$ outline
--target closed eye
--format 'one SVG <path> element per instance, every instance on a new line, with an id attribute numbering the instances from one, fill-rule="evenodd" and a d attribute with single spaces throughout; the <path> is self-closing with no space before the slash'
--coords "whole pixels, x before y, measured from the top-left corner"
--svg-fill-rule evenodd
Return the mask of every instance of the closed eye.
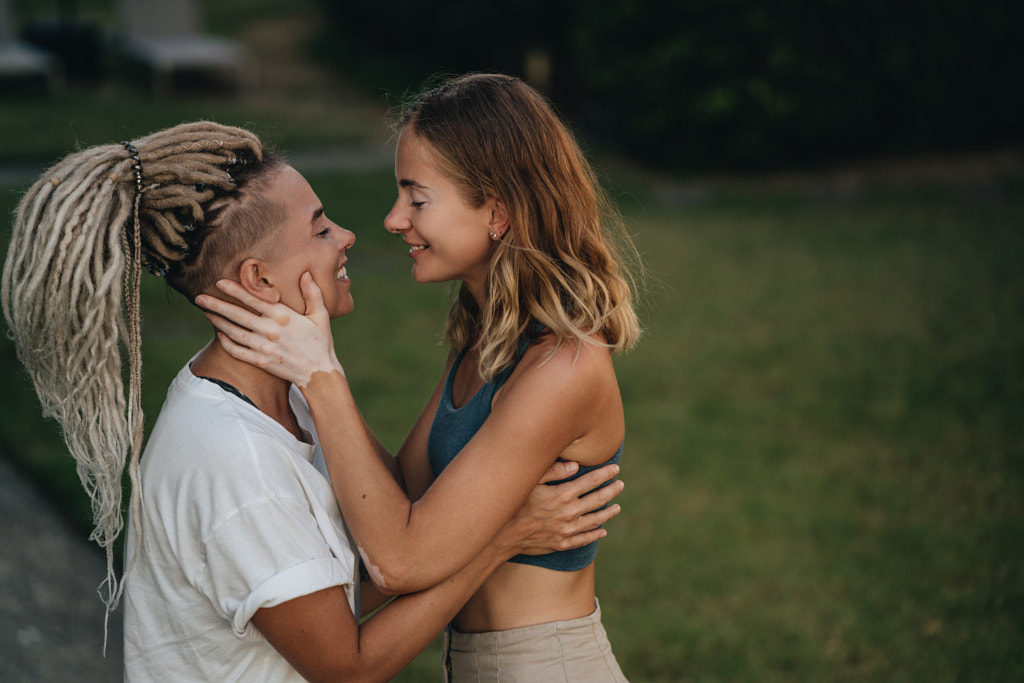
<path id="1" fill-rule="evenodd" d="M 323 218 L 325 214 L 324 209 L 322 205 L 315 208 L 312 214 L 311 223 L 314 228 L 318 223 L 322 223 L 321 218 Z M 326 227 L 322 230 L 314 233 L 315 237 L 324 237 L 329 234 L 331 226 L 329 222 L 328 222 Z"/>

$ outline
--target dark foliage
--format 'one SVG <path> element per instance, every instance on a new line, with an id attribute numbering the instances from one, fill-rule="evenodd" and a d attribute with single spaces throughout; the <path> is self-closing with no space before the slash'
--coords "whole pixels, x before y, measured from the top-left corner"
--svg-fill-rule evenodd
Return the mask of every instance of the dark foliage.
<path id="1" fill-rule="evenodd" d="M 456 0 L 428 3 L 399 0 L 383 5 L 367 0 L 338 3 L 322 0 L 326 29 L 320 54 L 368 82 L 401 96 L 435 75 L 490 70 L 523 74 L 528 54 L 541 52 L 551 64 L 550 78 L 542 85 L 565 114 L 595 139 L 667 168 L 757 168 L 813 164 L 868 154 L 966 150 L 1020 142 L 1024 103 L 1016 56 L 1024 36 L 1024 3 L 1007 0 L 970 3 L 965 0 L 688 0 L 608 0 L 599 4 L 572 0 L 520 0 L 498 4 Z"/>

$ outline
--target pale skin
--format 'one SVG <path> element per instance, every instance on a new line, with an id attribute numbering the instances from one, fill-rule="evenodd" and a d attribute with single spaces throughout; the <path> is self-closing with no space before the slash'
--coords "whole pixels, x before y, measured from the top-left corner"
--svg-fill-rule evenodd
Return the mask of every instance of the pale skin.
<path id="1" fill-rule="evenodd" d="M 430 643 L 493 571 L 518 552 L 543 552 L 560 547 L 585 545 L 606 533 L 597 527 L 618 513 L 617 505 L 586 515 L 610 501 L 619 491 L 613 487 L 577 498 L 612 475 L 596 471 L 574 482 L 554 487 L 540 485 L 536 482 L 566 477 L 577 467 L 572 463 L 553 468 L 536 479 L 527 505 L 482 544 L 475 555 L 457 572 L 418 591 L 394 599 L 361 625 L 351 611 L 343 587 L 337 586 L 256 611 L 252 621 L 266 639 L 294 668 L 310 681 L 374 681 L 391 679 Z M 308 183 L 288 166 L 275 175 L 267 189 L 268 197 L 285 208 L 286 221 L 279 230 L 229 273 L 236 283 L 237 300 L 254 307 L 302 305 L 303 297 L 298 284 L 300 272 L 307 283 L 319 282 L 319 313 L 325 322 L 352 311 L 353 303 L 345 267 L 355 236 L 330 221 Z M 194 374 L 227 381 L 253 400 L 260 409 L 302 439 L 288 401 L 290 382 L 232 356 L 219 344 L 209 344 L 190 367 Z M 373 455 L 380 472 L 395 486 L 400 473 L 356 412 L 344 427 L 359 432 L 359 442 Z M 364 611 L 371 612 L 389 599 L 369 583 L 362 584 Z"/>
<path id="2" fill-rule="evenodd" d="M 609 351 L 601 345 L 567 341 L 558 350 L 552 334 L 532 345 L 492 403 L 492 415 L 436 481 L 427 462 L 427 437 L 453 357 L 449 357 L 442 377 L 397 456 L 406 490 L 390 475 L 372 438 L 368 437 L 334 347 L 318 283 L 306 275 L 300 281 L 304 302 L 299 308 L 248 296 L 237 283 L 221 281 L 219 289 L 251 310 L 247 311 L 207 296 L 196 302 L 210 312 L 223 348 L 234 357 L 294 382 L 308 398 L 330 469 L 348 473 L 333 479 L 339 503 L 376 582 L 387 592 L 402 593 L 435 584 L 470 564 L 536 488 L 536 482 L 559 458 L 594 466 L 609 460 L 622 442 L 625 422 Z M 508 212 L 501 198 L 493 197 L 479 207 L 470 206 L 434 165 L 428 148 L 407 132 L 400 141 L 395 165 L 399 196 L 384 225 L 410 245 L 416 282 L 461 280 L 481 304 L 486 296 L 486 272 L 493 243 L 509 229 Z M 517 563 L 503 563 L 477 589 L 453 622 L 460 631 L 490 631 L 586 616 L 594 611 L 594 567 L 566 573 Z M 462 405 L 483 385 L 472 350 L 460 365 L 455 377 L 453 397 L 456 406 Z M 618 494 L 622 482 L 604 487 Z"/>

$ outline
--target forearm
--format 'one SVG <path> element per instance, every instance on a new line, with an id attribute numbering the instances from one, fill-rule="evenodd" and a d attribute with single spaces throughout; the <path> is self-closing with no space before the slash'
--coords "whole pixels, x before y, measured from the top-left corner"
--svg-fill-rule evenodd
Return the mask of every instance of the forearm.
<path id="1" fill-rule="evenodd" d="M 430 564 L 417 557 L 419 540 L 409 529 L 412 504 L 382 459 L 368 434 L 345 378 L 340 372 L 316 374 L 302 389 L 308 401 L 339 505 L 374 581 L 383 590 L 391 592 L 408 590 L 407 567 L 425 567 Z M 431 576 L 420 587 L 431 585 L 458 569 L 454 567 L 445 574 Z"/>
<path id="2" fill-rule="evenodd" d="M 253 617 L 253 623 L 281 655 L 307 680 L 318 683 L 386 681 L 391 679 L 423 650 L 440 630 L 450 621 L 493 570 L 515 552 L 510 544 L 505 551 L 494 543 L 456 575 L 428 591 L 397 597 L 360 625 L 350 611 L 345 591 L 339 585 L 258 610 Z"/>
<path id="3" fill-rule="evenodd" d="M 439 584 L 427 590 L 398 597 L 360 626 L 360 638 L 361 668 L 379 673 L 384 680 L 390 679 L 415 658 L 456 615 L 465 603 L 479 588 L 491 573 L 515 553 L 489 545 L 463 569 Z"/>
<path id="4" fill-rule="evenodd" d="M 402 489 L 406 490 L 402 471 L 397 460 L 380 441 L 362 415 L 361 418 L 366 435 L 381 461 L 385 466 Z"/>

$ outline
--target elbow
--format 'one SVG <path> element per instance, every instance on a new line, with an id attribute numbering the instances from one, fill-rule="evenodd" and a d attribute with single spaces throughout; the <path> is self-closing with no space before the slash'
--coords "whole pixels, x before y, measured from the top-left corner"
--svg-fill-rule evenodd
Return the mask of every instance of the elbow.
<path id="1" fill-rule="evenodd" d="M 443 577 L 432 580 L 428 573 L 423 569 L 428 563 L 422 563 L 410 558 L 374 558 L 363 554 L 363 561 L 372 582 L 380 592 L 386 595 L 398 595 L 412 593 L 426 589 L 439 582 Z"/>

